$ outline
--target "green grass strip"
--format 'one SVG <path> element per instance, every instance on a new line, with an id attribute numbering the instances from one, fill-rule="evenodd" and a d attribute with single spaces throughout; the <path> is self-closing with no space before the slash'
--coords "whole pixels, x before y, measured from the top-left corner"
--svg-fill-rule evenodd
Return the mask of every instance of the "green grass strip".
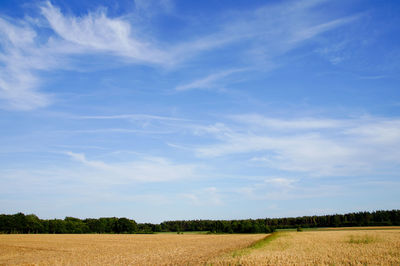
<path id="1" fill-rule="evenodd" d="M 253 250 L 261 248 L 265 246 L 274 240 L 278 238 L 281 234 L 282 233 L 276 232 L 273 233 L 265 237 L 264 238 L 253 243 L 249 246 L 245 248 L 237 250 L 233 252 L 232 253 L 232 257 L 236 257 L 246 255 L 253 251 Z"/>

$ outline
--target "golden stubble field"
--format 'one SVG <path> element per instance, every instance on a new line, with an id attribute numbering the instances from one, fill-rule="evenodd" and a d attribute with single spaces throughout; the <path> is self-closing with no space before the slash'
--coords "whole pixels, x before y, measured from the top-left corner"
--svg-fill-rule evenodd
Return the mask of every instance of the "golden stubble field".
<path id="1" fill-rule="evenodd" d="M 233 253 L 224 255 L 216 259 L 209 261 L 214 265 L 400 265 L 400 230 L 346 230 L 339 231 L 328 231 L 280 232 L 273 236 L 274 239 L 257 248 L 250 248 Z"/>
<path id="2" fill-rule="evenodd" d="M 0 235 L 0 265 L 117 265 L 193 265 L 204 264 L 213 258 L 245 247 L 265 237 L 265 234 L 230 235 L 172 234 L 138 235 L 101 235 L 97 234 L 85 235 L 35 235 Z"/>
<path id="3" fill-rule="evenodd" d="M 182 235 L 170 234 L 140 235 L 0 235 L 0 265 L 148 265 L 400 265 L 400 229 L 384 230 L 347 230 L 326 230 L 322 231 L 284 232 L 274 233 L 268 240 L 263 240 L 267 235 L 263 234 L 247 235 L 236 234 L 228 235 L 216 235 L 186 234 Z"/>

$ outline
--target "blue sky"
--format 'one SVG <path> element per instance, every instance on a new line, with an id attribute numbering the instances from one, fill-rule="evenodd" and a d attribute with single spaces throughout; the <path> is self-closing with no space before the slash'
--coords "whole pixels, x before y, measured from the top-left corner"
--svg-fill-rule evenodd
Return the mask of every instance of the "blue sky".
<path id="1" fill-rule="evenodd" d="M 108 1 L 17 1 L 1 0 L 0 9 L 0 213 L 34 213 L 43 218 L 118 216 L 132 218 L 139 222 L 158 222 L 177 219 L 230 219 L 296 216 L 398 208 L 400 200 L 400 81 L 400 4 L 396 1 L 209 1 L 154 0 Z"/>

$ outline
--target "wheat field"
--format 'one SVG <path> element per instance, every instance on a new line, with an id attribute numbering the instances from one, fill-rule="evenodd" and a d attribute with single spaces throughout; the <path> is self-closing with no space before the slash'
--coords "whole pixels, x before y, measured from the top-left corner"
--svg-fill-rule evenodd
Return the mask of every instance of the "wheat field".
<path id="1" fill-rule="evenodd" d="M 181 235 L 173 234 L 137 235 L 101 235 L 97 234 L 85 235 L 22 235 L 0 235 L 0 265 L 199 265 L 203 265 L 211 259 L 225 253 L 229 253 L 234 250 L 243 248 L 265 237 L 265 234 L 228 235 L 217 235 L 185 234 Z"/>
<path id="2" fill-rule="evenodd" d="M 272 235 L 256 234 L 209 235 L 193 234 L 113 235 L 0 235 L 0 265 L 400 265 L 400 230 L 354 230 L 332 231 L 279 232 Z"/>
<path id="3" fill-rule="evenodd" d="M 253 248 L 249 248 L 219 257 L 210 261 L 210 264 L 217 265 L 400 265 L 400 230 L 345 230 L 343 231 L 325 231 L 283 232 L 275 233 L 272 240 Z"/>

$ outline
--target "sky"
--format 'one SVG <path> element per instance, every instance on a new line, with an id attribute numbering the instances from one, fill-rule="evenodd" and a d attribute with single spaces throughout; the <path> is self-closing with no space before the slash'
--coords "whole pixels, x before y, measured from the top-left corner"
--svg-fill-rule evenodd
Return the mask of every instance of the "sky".
<path id="1" fill-rule="evenodd" d="M 94 1 L 86 0 L 20 1 L 0 0 L 0 213 L 34 213 L 41 218 L 86 217 L 128 217 L 137 221 L 157 223 L 168 220 L 195 219 L 234 219 L 286 217 L 394 209 L 400 208 L 400 2 L 363 0 L 345 1 L 309 0 L 305 1 L 151 0 Z"/>

